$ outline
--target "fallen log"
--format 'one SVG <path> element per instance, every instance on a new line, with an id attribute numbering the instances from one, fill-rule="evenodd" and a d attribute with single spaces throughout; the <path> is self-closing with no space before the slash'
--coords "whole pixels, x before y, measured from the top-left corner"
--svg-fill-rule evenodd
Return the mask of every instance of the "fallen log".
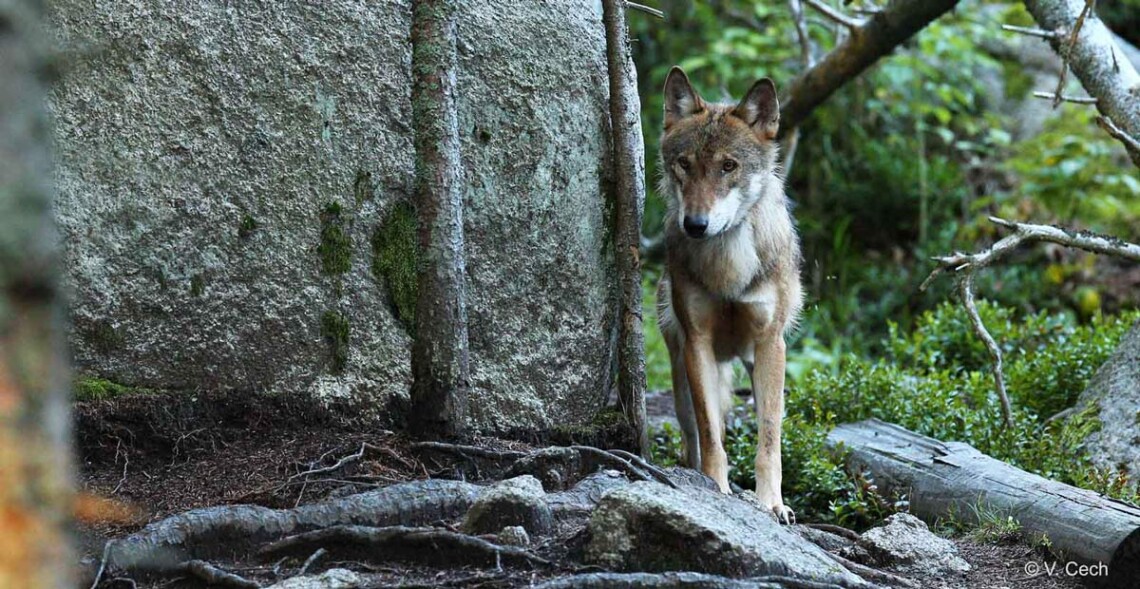
<path id="1" fill-rule="evenodd" d="M 882 493 L 906 495 L 912 513 L 927 520 L 954 515 L 967 521 L 976 520 L 980 512 L 993 511 L 1016 518 L 1026 533 L 1036 536 L 1046 535 L 1057 553 L 1067 560 L 1088 564 L 1104 563 L 1108 566 L 1107 587 L 1131 587 L 1140 576 L 1140 508 L 1026 472 L 984 454 L 964 443 L 938 441 L 876 419 L 838 426 L 827 436 L 828 447 L 848 450 L 848 467 L 853 470 L 870 472 Z"/>

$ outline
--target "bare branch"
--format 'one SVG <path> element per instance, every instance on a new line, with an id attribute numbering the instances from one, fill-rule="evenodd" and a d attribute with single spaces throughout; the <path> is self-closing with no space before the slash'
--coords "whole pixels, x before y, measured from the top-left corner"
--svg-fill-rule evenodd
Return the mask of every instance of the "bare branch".
<path id="1" fill-rule="evenodd" d="M 882 57 L 888 55 L 898 46 L 938 17 L 954 8 L 960 0 L 893 0 L 879 12 L 861 21 L 858 30 L 852 32 L 816 65 L 793 80 L 786 90 L 787 100 L 781 99 L 780 136 L 786 136 L 794 129 L 834 92 L 859 75 Z"/>
<path id="2" fill-rule="evenodd" d="M 1114 36 L 1101 20 L 1090 14 L 1091 8 L 1088 0 L 1025 0 L 1025 6 L 1043 30 L 1080 32 L 1080 34 L 1057 35 L 1049 39 L 1049 43 L 1062 58 L 1090 96 L 1097 98 L 1096 108 L 1100 114 L 1111 119 L 1122 133 L 1113 137 L 1128 144 L 1124 137 L 1140 138 L 1140 96 L 1136 95 L 1140 87 L 1140 73 L 1128 59 L 1116 59 L 1122 53 Z M 1129 149 L 1133 164 L 1140 166 L 1140 151 Z"/>
<path id="3" fill-rule="evenodd" d="M 958 282 L 959 292 L 974 330 L 986 346 L 994 360 L 992 371 L 994 377 L 996 390 L 1000 400 L 1004 424 L 1008 428 L 1013 427 L 1012 410 L 1004 382 L 1003 369 L 1003 358 L 1000 348 L 986 328 L 978 312 L 975 302 L 973 291 L 973 271 L 967 271 L 962 274 Z"/>
<path id="4" fill-rule="evenodd" d="M 802 0 L 807 4 L 820 13 L 828 19 L 845 27 L 854 33 L 863 25 L 862 21 L 850 17 L 829 5 L 821 0 Z"/>
<path id="5" fill-rule="evenodd" d="M 1058 32 L 1034 28 L 1024 27 L 1012 25 L 1002 25 L 1002 29 L 1009 32 L 1013 32 L 1030 36 L 1046 39 L 1053 39 L 1058 36 Z"/>
<path id="6" fill-rule="evenodd" d="M 1128 134 L 1121 129 L 1107 116 L 1098 116 L 1096 120 L 1097 124 L 1111 136 L 1122 142 L 1133 157 L 1140 157 L 1140 140 Z"/>
<path id="7" fill-rule="evenodd" d="M 814 59 L 803 7 L 801 0 L 788 0 L 790 11 L 792 15 L 800 48 L 800 60 L 805 72 L 811 69 L 814 65 Z M 784 155 L 783 164 L 783 171 L 784 175 L 790 175 L 794 164 L 800 133 L 798 126 L 792 132 L 785 142 L 783 150 Z"/>
<path id="8" fill-rule="evenodd" d="M 1048 242 L 1100 254 L 1111 255 L 1140 263 L 1140 245 L 1133 244 L 1114 237 L 1101 235 L 1085 231 L 1074 231 L 1054 226 L 1021 223 L 990 217 L 990 221 L 1013 231 L 987 249 L 975 254 L 957 252 L 953 255 L 935 258 L 938 265 L 920 286 L 920 290 L 924 290 L 940 275 L 947 272 L 959 274 L 958 288 L 975 331 L 985 344 L 994 360 L 993 371 L 996 389 L 1001 400 L 1003 416 L 1007 426 L 1012 424 L 1011 410 L 1002 373 L 1002 357 L 1000 349 L 984 325 L 976 308 L 973 291 L 973 277 L 977 271 L 995 263 L 1026 243 Z"/>
<path id="9" fill-rule="evenodd" d="M 636 10 L 650 14 L 658 18 L 664 19 L 666 16 L 663 11 L 641 4 L 630 2 L 625 3 L 627 9 L 631 9 Z"/>
<path id="10" fill-rule="evenodd" d="M 1069 102 L 1079 104 L 1098 104 L 1098 99 L 1094 97 L 1078 97 L 1066 95 L 1061 95 L 1038 91 L 1033 92 L 1034 97 L 1052 100 L 1054 104 L 1058 104 L 1061 102 Z"/>
<path id="11" fill-rule="evenodd" d="M 1055 110 L 1063 100 L 1062 95 L 1068 71 L 1068 61 L 1081 30 L 1088 15 L 1091 10 L 1095 0 L 1085 0 L 1085 5 L 1076 21 L 1069 38 L 1067 49 L 1061 53 L 1062 61 L 1061 69 L 1052 105 Z"/>

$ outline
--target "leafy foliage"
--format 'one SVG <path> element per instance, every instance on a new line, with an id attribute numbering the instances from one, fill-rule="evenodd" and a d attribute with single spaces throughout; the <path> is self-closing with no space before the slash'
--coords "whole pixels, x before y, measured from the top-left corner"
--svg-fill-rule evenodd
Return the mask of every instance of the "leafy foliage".
<path id="1" fill-rule="evenodd" d="M 989 361 L 961 309 L 948 303 L 922 316 L 912 332 L 902 334 L 895 326 L 885 345 L 890 357 L 872 361 L 851 355 L 844 358 L 835 372 L 814 370 L 788 392 L 783 444 L 785 501 L 804 517 L 854 526 L 870 525 L 892 510 L 895 497 L 880 497 L 871 479 L 844 471 L 842 457 L 825 450 L 825 434 L 837 424 L 876 417 L 941 440 L 958 440 L 1033 473 L 1126 498 L 1135 498 L 1136 484 L 1113 473 L 1097 472 L 1080 447 L 1084 437 L 1099 425 L 1089 410 L 1062 421 L 1045 423 L 1054 412 L 1072 405 L 1097 368 L 1106 360 L 1118 341 L 1140 314 L 1135 312 L 1111 318 L 1099 317 L 1083 326 L 1068 318 L 1039 314 L 1016 320 L 1012 310 L 983 303 L 979 312 L 1005 349 L 1015 425 L 1009 430 L 1001 426 L 1000 407 L 989 371 Z M 749 408 L 741 404 L 732 414 L 725 440 L 734 482 L 750 488 L 757 430 Z M 658 456 L 678 456 L 679 440 L 671 429 L 655 434 Z"/>

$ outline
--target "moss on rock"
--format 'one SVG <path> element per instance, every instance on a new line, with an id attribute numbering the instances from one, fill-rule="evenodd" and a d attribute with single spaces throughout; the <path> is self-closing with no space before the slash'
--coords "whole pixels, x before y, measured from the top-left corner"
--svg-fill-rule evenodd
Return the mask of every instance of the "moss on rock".
<path id="1" fill-rule="evenodd" d="M 136 389 L 106 379 L 90 377 L 79 377 L 74 381 L 73 388 L 75 400 L 80 401 L 95 401 L 111 399 L 130 393 Z"/>
<path id="2" fill-rule="evenodd" d="M 322 334 L 329 346 L 333 373 L 342 373 L 347 364 L 350 326 L 346 317 L 339 312 L 330 310 L 325 312 L 322 316 L 321 327 Z"/>
<path id="3" fill-rule="evenodd" d="M 418 287 L 417 269 L 419 260 L 417 230 L 417 220 L 414 207 L 410 203 L 400 202 L 394 206 L 385 219 L 374 231 L 371 242 L 373 256 L 372 269 L 374 276 L 385 283 L 395 315 L 410 333 L 414 333 L 415 315 Z"/>
<path id="4" fill-rule="evenodd" d="M 321 261 L 322 274 L 331 275 L 343 274 L 350 269 L 351 263 L 352 238 L 346 229 L 342 206 L 334 201 L 326 204 L 321 214 L 321 240 L 317 250 Z"/>

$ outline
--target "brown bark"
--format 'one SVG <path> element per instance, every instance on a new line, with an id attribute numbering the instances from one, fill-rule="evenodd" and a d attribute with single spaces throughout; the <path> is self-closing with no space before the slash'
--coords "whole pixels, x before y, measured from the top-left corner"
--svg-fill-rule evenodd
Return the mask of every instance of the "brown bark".
<path id="1" fill-rule="evenodd" d="M 71 554 L 65 526 L 72 496 L 66 364 L 63 359 L 61 319 L 56 282 L 56 249 L 51 220 L 46 125 L 43 108 L 44 88 L 39 76 L 43 72 L 44 54 L 39 38 L 42 3 L 31 0 L 0 3 L 0 261 L 0 531 L 0 587 L 72 587 Z"/>
<path id="2" fill-rule="evenodd" d="M 841 425 L 829 434 L 827 442 L 832 449 L 841 445 L 849 451 L 848 466 L 854 470 L 869 471 L 883 493 L 904 495 L 908 498 L 911 512 L 929 521 L 954 515 L 972 522 L 982 513 L 991 512 L 1010 516 L 1019 522 L 1024 532 L 1033 536 L 1047 535 L 1053 549 L 1070 560 L 1089 564 L 1102 563 L 1108 566 L 1106 582 L 1111 587 L 1134 587 L 1133 582 L 1140 577 L 1140 508 L 1026 472 L 983 454 L 967 444 L 955 442 L 943 442 L 914 433 L 895 425 L 873 419 L 857 423 Z"/>
<path id="3" fill-rule="evenodd" d="M 419 271 L 415 337 L 412 353 L 412 412 L 409 421 L 418 435 L 452 437 L 461 434 L 465 428 L 469 388 L 469 357 L 465 281 L 462 167 L 456 105 L 455 69 L 456 59 L 456 0 L 418 0 L 414 3 L 412 28 L 413 116 L 416 157 L 416 203 L 419 225 Z"/>
<path id="4" fill-rule="evenodd" d="M 1089 94 L 1097 100 L 1096 109 L 1122 132 L 1124 137 L 1113 135 L 1125 145 L 1133 162 L 1140 167 L 1140 149 L 1135 142 L 1140 139 L 1140 75 L 1116 42 L 1113 35 L 1093 11 L 1085 18 L 1075 39 L 1071 35 L 1086 4 L 1084 0 L 1026 0 L 1026 7 L 1042 29 L 1054 33 L 1047 38 L 1051 45 L 1061 56 Z"/>
<path id="5" fill-rule="evenodd" d="M 637 451 L 644 455 L 649 450 L 645 403 L 645 362 L 641 307 L 640 231 L 645 197 L 644 173 L 645 169 L 643 141 L 640 122 L 640 104 L 637 92 L 636 73 L 630 52 L 625 16 L 626 1 L 621 0 L 603 0 L 603 17 L 606 30 L 613 154 L 616 182 L 613 200 L 615 207 L 615 248 L 621 293 L 618 353 L 618 400 L 638 444 Z"/>
<path id="6" fill-rule="evenodd" d="M 781 136 L 785 135 L 804 121 L 810 113 L 833 93 L 931 22 L 957 5 L 958 0 L 892 0 L 883 10 L 872 15 L 859 26 L 851 28 L 848 37 L 813 67 L 795 79 L 787 90 L 788 99 L 782 101 L 781 118 Z"/>

